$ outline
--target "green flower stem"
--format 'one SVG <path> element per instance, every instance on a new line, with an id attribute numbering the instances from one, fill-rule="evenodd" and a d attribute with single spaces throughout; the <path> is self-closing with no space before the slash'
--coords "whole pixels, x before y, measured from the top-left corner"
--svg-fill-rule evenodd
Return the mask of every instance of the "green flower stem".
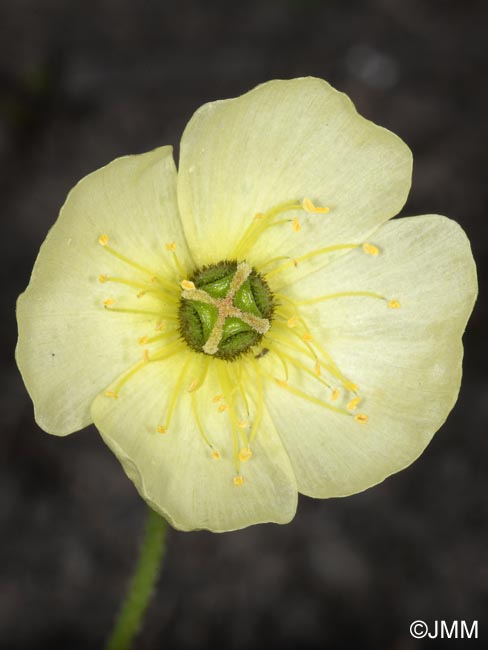
<path id="1" fill-rule="evenodd" d="M 106 650 L 125 650 L 129 649 L 142 624 L 144 615 L 151 599 L 160 570 L 165 548 L 167 524 L 163 518 L 149 507 L 148 510 L 145 532 L 135 572 L 130 583 L 127 595 L 106 645 Z"/>

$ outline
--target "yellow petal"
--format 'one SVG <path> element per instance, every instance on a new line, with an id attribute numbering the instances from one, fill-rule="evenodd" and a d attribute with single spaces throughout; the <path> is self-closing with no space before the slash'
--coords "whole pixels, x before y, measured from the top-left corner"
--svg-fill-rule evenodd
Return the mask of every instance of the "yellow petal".
<path id="1" fill-rule="evenodd" d="M 285 201 L 309 199 L 316 205 L 330 207 L 329 214 L 289 213 L 286 218 L 300 217 L 300 230 L 294 233 L 291 227 L 279 226 L 268 229 L 253 248 L 249 258 L 252 263 L 268 262 L 270 255 L 298 257 L 310 243 L 316 248 L 351 241 L 359 241 L 374 228 L 397 213 L 403 205 L 410 187 L 411 154 L 407 146 L 395 135 L 358 115 L 349 98 L 318 78 L 303 78 L 286 81 L 270 81 L 235 99 L 213 102 L 202 106 L 191 119 L 182 137 L 178 187 L 178 200 L 188 241 L 192 242 L 195 259 L 201 264 L 232 256 L 236 244 L 255 215 L 264 212 Z M 297 278 L 328 261 L 322 256 L 294 269 L 292 275 Z"/>
<path id="2" fill-rule="evenodd" d="M 227 412 L 218 414 L 212 399 L 219 390 L 213 369 L 210 368 L 204 385 L 192 394 L 185 390 L 180 393 L 172 418 L 163 436 L 157 432 L 158 423 L 165 420 L 173 389 L 189 352 L 185 353 L 161 363 L 148 364 L 123 387 L 118 400 L 109 399 L 102 394 L 94 402 L 92 409 L 93 419 L 104 440 L 116 455 L 143 498 L 175 527 L 181 530 L 206 529 L 218 532 L 237 529 L 256 523 L 267 522 L 287 523 L 295 514 L 297 497 L 296 484 L 289 460 L 270 420 L 266 416 L 252 447 L 252 456 L 236 470 L 233 456 L 234 450 Z M 200 421 L 213 447 L 207 444 L 200 433 L 192 408 L 192 399 L 196 399 Z"/>
<path id="3" fill-rule="evenodd" d="M 448 415 L 457 398 L 461 376 L 462 345 L 461 338 L 475 299 L 477 289 L 476 272 L 468 240 L 462 230 L 455 222 L 439 216 L 425 216 L 391 221 L 377 230 L 375 240 L 383 253 L 374 259 L 353 251 L 336 260 L 333 264 L 290 288 L 290 295 L 305 297 L 342 290 L 367 290 L 397 297 L 399 309 L 389 309 L 385 301 L 362 297 L 345 297 L 316 304 L 304 311 L 305 318 L 315 324 L 314 339 L 321 342 L 346 376 L 360 386 L 361 404 L 357 409 L 369 419 L 355 421 L 354 417 L 329 412 L 304 400 L 294 399 L 270 385 L 267 405 L 293 464 L 300 492 L 316 497 L 343 496 L 363 490 L 408 465 L 419 456 Z M 289 383 L 296 383 L 313 393 L 318 390 L 309 376 L 291 369 Z"/>
<path id="4" fill-rule="evenodd" d="M 176 172 L 169 146 L 142 155 L 120 158 L 80 181 L 70 193 L 58 219 L 41 247 L 28 288 L 19 298 L 17 308 L 19 335 L 16 358 L 27 388 L 34 401 L 37 424 L 50 433 L 66 435 L 91 423 L 90 404 L 99 391 L 140 356 L 137 339 L 146 334 L 154 317 L 130 314 L 110 314 L 102 306 L 117 306 L 119 299 L 128 293 L 127 288 L 98 281 L 101 274 L 147 279 L 109 254 L 105 248 L 108 244 L 140 263 L 164 274 L 174 273 L 169 253 L 164 250 L 164 241 L 182 240 L 175 198 Z M 144 308 L 150 309 L 155 300 L 148 296 L 143 299 Z"/>

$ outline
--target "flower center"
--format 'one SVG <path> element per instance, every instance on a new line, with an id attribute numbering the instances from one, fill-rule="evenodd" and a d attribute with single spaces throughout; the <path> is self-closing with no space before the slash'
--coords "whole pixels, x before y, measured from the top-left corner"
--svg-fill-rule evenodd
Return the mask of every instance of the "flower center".
<path id="1" fill-rule="evenodd" d="M 181 282 L 182 289 L 179 308 L 179 328 L 183 339 L 192 350 L 229 361 L 234 360 L 248 351 L 259 342 L 270 327 L 270 320 L 274 309 L 273 296 L 265 280 L 246 262 L 222 261 L 215 264 L 198 269 L 190 279 Z"/>

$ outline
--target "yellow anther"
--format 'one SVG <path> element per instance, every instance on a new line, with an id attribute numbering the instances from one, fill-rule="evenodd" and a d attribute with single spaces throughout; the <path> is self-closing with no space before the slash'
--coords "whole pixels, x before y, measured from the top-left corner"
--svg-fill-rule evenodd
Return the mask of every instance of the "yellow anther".
<path id="1" fill-rule="evenodd" d="M 358 385 L 352 382 L 347 381 L 345 382 L 344 383 L 344 388 L 349 391 L 357 393 L 359 389 Z"/>
<path id="2" fill-rule="evenodd" d="M 336 401 L 337 401 L 340 395 L 340 393 L 339 389 L 336 388 L 332 390 L 331 399 L 331 400 Z"/>
<path id="3" fill-rule="evenodd" d="M 234 485 L 238 486 L 242 486 L 244 482 L 244 478 L 241 476 L 235 476 L 233 479 L 233 481 Z"/>
<path id="4" fill-rule="evenodd" d="M 297 317 L 296 316 L 292 316 L 287 322 L 287 326 L 290 328 L 294 328 L 296 325 L 297 321 Z"/>
<path id="5" fill-rule="evenodd" d="M 103 246 L 106 246 L 109 242 L 109 238 L 107 234 L 101 234 L 98 239 L 99 244 Z"/>
<path id="6" fill-rule="evenodd" d="M 146 344 L 148 341 L 149 340 L 147 336 L 143 336 L 139 338 L 138 341 L 139 344 L 142 345 Z"/>
<path id="7" fill-rule="evenodd" d="M 221 404 L 218 408 L 218 412 L 223 412 L 227 410 L 228 409 L 228 405 L 226 404 Z"/>
<path id="8" fill-rule="evenodd" d="M 240 420 L 237 422 L 237 426 L 241 429 L 244 429 L 248 427 L 249 426 L 249 422 L 244 420 Z"/>
<path id="9" fill-rule="evenodd" d="M 101 274 L 100 276 L 99 274 L 98 281 L 101 283 L 106 283 L 107 281 L 107 276 L 103 274 Z"/>
<path id="10" fill-rule="evenodd" d="M 106 307 L 109 307 L 116 303 L 115 299 L 111 298 L 108 298 L 103 301 L 103 305 Z"/>
<path id="11" fill-rule="evenodd" d="M 264 213 L 259 212 L 255 214 L 255 219 L 259 220 L 264 218 Z"/>
<path id="12" fill-rule="evenodd" d="M 293 228 L 294 232 L 299 232 L 301 228 L 300 223 L 297 217 L 294 217 L 292 223 Z"/>
<path id="13" fill-rule="evenodd" d="M 222 394 L 218 394 L 212 398 L 212 402 L 217 403 L 222 400 L 224 396 Z"/>
<path id="14" fill-rule="evenodd" d="M 366 414 L 361 413 L 356 415 L 355 414 L 354 419 L 355 421 L 361 424 L 363 424 L 367 423 L 369 418 L 368 417 Z"/>
<path id="15" fill-rule="evenodd" d="M 143 354 L 143 362 L 145 363 L 149 362 L 150 359 L 149 352 L 147 349 L 144 349 Z"/>
<path id="16" fill-rule="evenodd" d="M 174 242 L 170 242 L 166 243 L 166 249 L 169 251 L 174 252 L 176 248 L 176 243 Z"/>
<path id="17" fill-rule="evenodd" d="M 110 390 L 106 390 L 108 391 L 105 391 L 104 395 L 107 397 L 115 399 L 118 399 L 119 395 L 114 391 Z"/>
<path id="18" fill-rule="evenodd" d="M 313 339 L 312 335 L 308 332 L 307 332 L 302 336 L 303 340 L 307 342 L 311 342 Z"/>
<path id="19" fill-rule="evenodd" d="M 292 262 L 293 260 L 293 264 L 295 268 L 297 267 L 299 263 L 297 259 L 293 259 Z"/>
<path id="20" fill-rule="evenodd" d="M 288 386 L 287 381 L 275 378 L 274 378 L 277 385 L 284 388 Z"/>
<path id="21" fill-rule="evenodd" d="M 250 448 L 249 447 L 245 447 L 240 450 L 239 455 L 239 460 L 243 462 L 245 462 L 249 460 L 252 456 L 252 452 Z"/>
<path id="22" fill-rule="evenodd" d="M 142 297 L 146 294 L 146 290 L 143 290 L 139 291 L 136 295 L 137 298 L 141 298 Z"/>
<path id="23" fill-rule="evenodd" d="M 379 248 L 376 246 L 367 242 L 365 242 L 362 247 L 364 253 L 374 256 L 377 256 L 379 253 Z"/>
<path id="24" fill-rule="evenodd" d="M 158 425 L 156 429 L 158 433 L 163 434 L 167 433 L 167 427 L 163 425 Z"/>
<path id="25" fill-rule="evenodd" d="M 157 282 L 157 278 L 156 276 L 152 276 L 149 278 L 149 282 L 152 284 L 156 283 Z"/>
<path id="26" fill-rule="evenodd" d="M 318 213 L 325 214 L 329 212 L 331 210 L 327 207 L 323 207 L 315 206 L 313 202 L 308 198 L 305 198 L 302 203 L 302 206 L 305 211 L 309 213 Z"/>
<path id="27" fill-rule="evenodd" d="M 358 396 L 348 402 L 347 407 L 348 410 L 355 410 L 360 402 L 361 400 L 362 399 Z"/>
<path id="28" fill-rule="evenodd" d="M 399 309 L 400 307 L 400 302 L 397 300 L 393 300 L 395 299 L 388 301 L 388 307 L 391 309 Z"/>
<path id="29" fill-rule="evenodd" d="M 192 281 L 184 280 L 183 279 L 180 284 L 183 289 L 188 290 L 195 290 L 195 285 Z"/>
<path id="30" fill-rule="evenodd" d="M 221 455 L 219 451 L 215 449 L 214 448 L 211 455 L 214 460 L 219 460 L 221 459 Z"/>
<path id="31" fill-rule="evenodd" d="M 317 376 L 320 376 L 321 374 L 321 369 L 320 362 L 317 360 L 315 364 L 314 371 Z"/>
<path id="32" fill-rule="evenodd" d="M 155 329 L 156 331 L 160 331 L 164 330 L 166 326 L 165 322 L 160 322 L 155 327 Z"/>
<path id="33" fill-rule="evenodd" d="M 196 387 L 198 383 L 198 380 L 194 378 L 189 385 L 187 390 L 188 392 L 192 392 Z"/>

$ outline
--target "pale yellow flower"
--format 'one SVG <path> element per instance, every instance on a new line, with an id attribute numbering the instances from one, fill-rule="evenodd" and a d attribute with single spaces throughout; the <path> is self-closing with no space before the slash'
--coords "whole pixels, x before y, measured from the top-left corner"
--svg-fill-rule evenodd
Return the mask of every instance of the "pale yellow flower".
<path id="1" fill-rule="evenodd" d="M 195 113 L 183 135 L 178 173 L 169 147 L 118 159 L 83 179 L 70 193 L 58 219 L 42 245 L 29 286 L 18 302 L 19 341 L 16 358 L 34 404 L 37 423 L 51 434 L 66 435 L 94 422 L 144 499 L 176 528 L 225 531 L 260 522 L 288 522 L 295 514 L 298 492 L 318 498 L 349 495 L 373 485 L 416 460 L 454 405 L 461 381 L 462 335 L 476 295 L 476 273 L 467 237 L 454 221 L 433 215 L 389 221 L 405 203 L 410 184 L 412 159 L 409 149 L 396 135 L 358 116 L 350 100 L 320 79 L 308 78 L 265 83 L 239 98 L 206 104 Z"/>

